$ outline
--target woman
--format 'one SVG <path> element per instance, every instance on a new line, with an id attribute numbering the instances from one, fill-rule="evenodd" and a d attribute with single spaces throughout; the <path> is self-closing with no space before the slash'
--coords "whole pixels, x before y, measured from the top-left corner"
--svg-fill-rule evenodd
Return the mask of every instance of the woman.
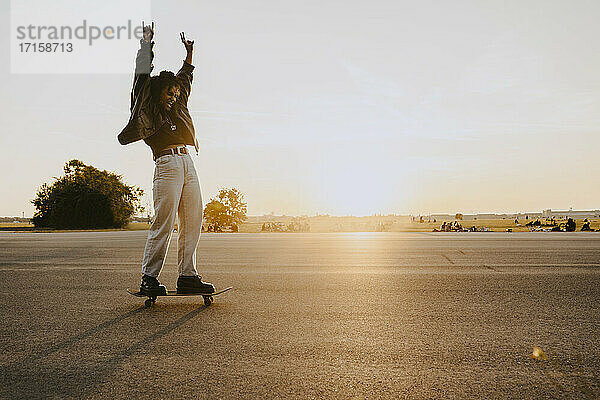
<path id="1" fill-rule="evenodd" d="M 143 27 L 143 33 L 136 59 L 136 66 L 131 99 L 131 116 L 127 125 L 118 136 L 119 142 L 124 145 L 143 139 L 151 148 L 155 165 L 153 183 L 153 197 L 155 218 L 148 233 L 142 264 L 142 281 L 139 289 L 145 295 L 154 296 L 166 293 L 166 289 L 157 279 L 163 266 L 177 215 L 179 216 L 178 241 L 178 270 L 177 293 L 214 293 L 214 285 L 202 281 L 196 270 L 196 250 L 202 226 L 202 202 L 199 182 L 193 161 L 186 146 L 190 145 L 199 151 L 192 120 L 187 107 L 193 76 L 192 54 L 194 41 L 187 41 L 183 32 L 179 35 L 187 54 L 182 66 L 176 75 L 170 71 L 163 71 L 157 76 L 149 76 L 152 69 L 154 24 Z"/>

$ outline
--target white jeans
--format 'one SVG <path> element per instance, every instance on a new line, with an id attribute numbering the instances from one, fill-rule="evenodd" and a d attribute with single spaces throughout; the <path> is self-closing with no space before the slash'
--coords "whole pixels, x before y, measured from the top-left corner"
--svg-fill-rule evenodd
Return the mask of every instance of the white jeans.
<path id="1" fill-rule="evenodd" d="M 142 273 L 150 276 L 157 277 L 163 267 L 177 214 L 179 218 L 178 235 L 178 269 L 179 275 L 190 276 L 196 275 L 196 248 L 198 244 L 201 230 L 203 207 L 199 182 L 193 161 L 189 154 L 160 156 L 155 162 L 155 166 L 153 182 L 153 198 L 155 214 L 155 218 L 149 230 L 144 252 L 142 267 Z"/>

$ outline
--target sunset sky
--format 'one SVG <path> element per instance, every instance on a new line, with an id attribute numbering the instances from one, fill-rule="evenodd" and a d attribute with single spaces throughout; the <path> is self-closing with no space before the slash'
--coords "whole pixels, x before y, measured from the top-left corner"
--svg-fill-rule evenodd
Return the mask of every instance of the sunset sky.
<path id="1" fill-rule="evenodd" d="M 151 15 L 157 26 L 155 72 L 180 68 L 185 52 L 177 34 L 182 31 L 195 42 L 193 87 L 189 105 L 201 147 L 199 157 L 193 156 L 199 174 L 205 203 L 222 187 L 237 186 L 246 196 L 249 215 L 268 213 L 295 215 L 325 213 L 337 215 L 406 214 L 538 211 L 545 209 L 600 209 L 600 24 L 600 3 L 596 1 L 298 1 L 225 1 L 151 1 Z M 27 74 L 10 73 L 10 1 L 3 0 L 0 7 L 3 33 L 0 37 L 0 52 L 6 55 L 0 65 L 1 158 L 0 215 L 33 215 L 32 200 L 39 185 L 61 174 L 64 163 L 73 158 L 123 175 L 125 182 L 143 187 L 147 192 L 145 203 L 150 205 L 153 165 L 150 148 L 142 142 L 121 147 L 116 137 L 127 122 L 136 44 L 133 40 L 127 59 L 131 66 L 129 73 Z M 95 2 L 88 5 L 91 19 Z"/>

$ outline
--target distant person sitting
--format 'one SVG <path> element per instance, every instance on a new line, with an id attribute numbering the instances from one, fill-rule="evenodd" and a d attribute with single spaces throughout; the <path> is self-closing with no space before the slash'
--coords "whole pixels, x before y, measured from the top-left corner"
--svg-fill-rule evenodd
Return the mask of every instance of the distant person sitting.
<path id="1" fill-rule="evenodd" d="M 590 224 L 590 223 L 586 218 L 586 222 L 585 220 L 584 223 L 581 229 L 581 231 L 592 231 Z"/>
<path id="2" fill-rule="evenodd" d="M 574 232 L 576 229 L 576 224 L 572 218 L 569 218 L 567 222 L 565 227 L 567 232 Z"/>

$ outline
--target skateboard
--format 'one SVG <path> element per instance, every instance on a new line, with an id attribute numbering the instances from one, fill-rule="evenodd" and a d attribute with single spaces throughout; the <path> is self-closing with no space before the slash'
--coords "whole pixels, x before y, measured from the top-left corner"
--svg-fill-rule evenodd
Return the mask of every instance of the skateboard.
<path id="1" fill-rule="evenodd" d="M 227 287 L 227 288 L 220 290 L 214 292 L 209 294 L 195 294 L 197 293 L 189 294 L 180 294 L 175 290 L 167 290 L 167 295 L 149 296 L 138 291 L 127 288 L 127 292 L 132 295 L 138 297 L 148 297 L 144 304 L 146 308 L 151 307 L 156 301 L 157 297 L 162 296 L 202 296 L 204 301 L 205 306 L 210 306 L 213 302 L 213 297 L 233 289 L 233 287 Z"/>

